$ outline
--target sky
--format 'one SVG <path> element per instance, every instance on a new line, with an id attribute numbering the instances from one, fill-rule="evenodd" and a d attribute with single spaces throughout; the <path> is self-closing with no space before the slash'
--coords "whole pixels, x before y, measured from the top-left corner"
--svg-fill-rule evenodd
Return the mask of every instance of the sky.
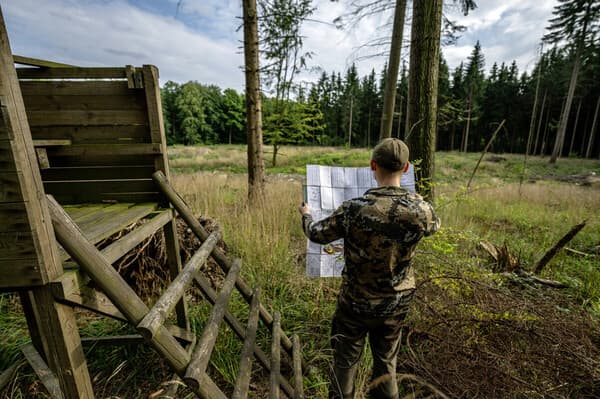
<path id="1" fill-rule="evenodd" d="M 10 43 L 14 54 L 81 66 L 112 66 L 154 64 L 159 68 L 161 85 L 170 80 L 182 83 L 192 80 L 242 91 L 244 87 L 241 18 L 241 0 L 0 0 L 0 4 L 9 35 Z M 532 69 L 539 54 L 539 43 L 557 0 L 477 0 L 478 7 L 465 16 L 448 0 L 444 10 L 449 19 L 467 27 L 456 44 L 442 47 L 442 52 L 451 70 L 468 57 L 479 39 L 485 59 L 485 68 L 488 72 L 493 63 L 510 63 L 515 59 L 520 71 Z M 313 54 L 309 64 L 310 70 L 303 73 L 299 78 L 307 83 L 316 80 L 322 71 L 343 73 L 354 62 L 360 75 L 367 75 L 373 68 L 379 74 L 386 60 L 384 56 L 373 57 L 369 55 L 385 52 L 385 48 L 360 48 L 364 44 L 390 34 L 391 14 L 377 15 L 364 19 L 352 29 L 338 30 L 332 22 L 335 18 L 348 12 L 350 0 L 314 0 L 315 12 L 303 26 L 304 50 Z M 408 38 L 410 28 L 407 24 L 404 37 Z M 403 59 L 408 62 L 406 47 L 403 51 Z"/>

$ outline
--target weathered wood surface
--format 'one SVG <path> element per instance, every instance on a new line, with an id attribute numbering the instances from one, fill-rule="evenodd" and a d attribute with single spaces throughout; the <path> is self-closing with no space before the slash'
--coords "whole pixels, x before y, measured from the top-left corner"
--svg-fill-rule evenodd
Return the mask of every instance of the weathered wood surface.
<path id="1" fill-rule="evenodd" d="M 137 166 L 108 166 L 86 167 L 53 167 L 41 171 L 43 181 L 80 181 L 103 180 L 112 180 L 117 179 L 122 180 L 147 179 L 154 171 L 154 167 L 146 165 Z"/>
<path id="2" fill-rule="evenodd" d="M 162 104 L 160 100 L 160 89 L 158 81 L 158 70 L 155 66 L 149 65 L 144 65 L 142 70 L 144 89 L 146 94 L 147 108 L 147 113 L 151 139 L 152 143 L 159 143 L 161 147 L 161 156 L 155 158 L 155 167 L 157 171 L 162 171 L 168 180 L 169 176 L 168 160 L 167 156 L 166 137 L 164 130 L 163 114 L 162 109 Z"/>
<path id="3" fill-rule="evenodd" d="M 48 94 L 32 95 L 28 95 L 23 98 L 27 112 L 40 111 L 107 111 L 116 110 L 125 111 L 132 110 L 145 112 L 146 108 L 146 99 L 143 91 L 136 90 L 132 90 L 126 95 L 116 95 L 112 96 L 102 95 L 96 95 L 93 93 L 78 95 L 54 95 Z"/>
<path id="4" fill-rule="evenodd" d="M 304 399 L 303 378 L 301 359 L 302 359 L 301 352 L 299 335 L 295 334 L 292 337 L 293 350 L 292 361 L 293 367 L 294 389 L 294 399 Z"/>
<path id="5" fill-rule="evenodd" d="M 280 325 L 280 316 L 279 312 L 274 312 L 273 317 L 272 331 L 271 354 L 270 386 L 270 399 L 279 399 L 280 396 L 279 389 L 281 355 L 280 332 L 281 332 Z"/>
<path id="6" fill-rule="evenodd" d="M 72 144 L 111 144 L 150 143 L 151 139 L 148 133 L 148 127 L 144 125 L 125 125 L 121 126 L 40 126 L 31 128 L 31 134 L 34 139 L 67 139 L 71 140 Z"/>
<path id="7" fill-rule="evenodd" d="M 30 365 L 40 379 L 42 383 L 46 388 L 52 399 L 66 399 L 60 387 L 59 380 L 50 369 L 39 353 L 37 351 L 31 344 L 28 344 L 23 346 L 21 350 Z"/>
<path id="8" fill-rule="evenodd" d="M 209 363 L 211 355 L 217 339 L 220 326 L 228 306 L 235 283 L 241 269 L 241 260 L 236 259 L 233 264 L 223 283 L 221 290 L 217 297 L 211 313 L 206 323 L 201 337 L 197 343 L 193 353 L 184 378 L 185 383 L 192 388 L 197 388 L 201 382 L 201 378 L 205 373 Z"/>
<path id="9" fill-rule="evenodd" d="M 51 61 L 22 56 L 17 55 L 13 55 L 13 61 L 18 64 L 25 65 L 40 67 L 50 67 L 59 68 L 64 67 L 68 68 L 75 67 L 74 65 L 67 64 L 55 62 Z"/>
<path id="10" fill-rule="evenodd" d="M 210 255 L 221 235 L 219 231 L 214 231 L 195 253 L 183 269 L 172 282 L 139 324 L 137 325 L 137 329 L 142 335 L 148 339 L 152 338 L 163 324 L 185 293 L 185 291 L 191 284 L 195 276 L 201 269 Z"/>
<path id="11" fill-rule="evenodd" d="M 20 79 L 126 79 L 125 67 L 77 67 L 69 66 L 64 64 L 56 66 L 54 62 L 49 65 L 38 65 L 41 66 L 49 66 L 44 68 L 17 68 L 17 74 Z M 24 61 L 23 58 L 15 58 L 15 62 L 21 63 L 17 59 Z"/>
<path id="12" fill-rule="evenodd" d="M 99 81 L 20 81 L 21 90 L 24 97 L 31 96 L 47 95 L 56 96 L 78 96 L 85 95 L 108 96 L 126 96 L 130 94 L 132 89 L 128 88 L 126 81 L 118 81 L 103 80 Z"/>
<path id="13" fill-rule="evenodd" d="M 42 111 L 28 111 L 27 114 L 29 123 L 31 127 L 44 126 L 78 126 L 101 125 L 144 125 L 146 121 L 146 116 L 144 110 L 62 110 L 58 111 L 54 110 L 44 110 Z"/>
<path id="14" fill-rule="evenodd" d="M 175 280 L 181 271 L 182 269 L 182 265 L 177 228 L 177 223 L 174 217 L 175 215 L 173 209 L 169 208 L 168 212 L 172 216 L 170 221 L 164 224 L 163 232 L 165 240 L 165 244 L 167 256 L 167 264 L 168 264 L 171 281 Z M 190 324 L 188 316 L 187 303 L 184 294 L 176 305 L 175 312 L 176 310 L 177 325 L 186 330 L 190 330 Z"/>
<path id="15" fill-rule="evenodd" d="M 200 273 L 195 278 L 196 285 L 200 288 L 203 294 L 210 303 L 214 305 L 216 301 L 217 295 L 210 282 Z M 245 339 L 245 327 L 239 322 L 240 321 L 227 310 L 225 313 L 225 319 L 227 323 L 238 337 L 243 340 Z M 270 361 L 268 356 L 260 347 L 255 345 L 254 348 L 254 356 L 265 370 L 270 371 Z M 294 390 L 285 378 L 281 377 L 280 382 L 281 387 L 289 398 L 293 397 Z"/>
<path id="16" fill-rule="evenodd" d="M 12 235 L 14 242 L 25 243 L 24 238 L 28 240 L 36 251 L 38 263 L 33 269 L 29 258 L 25 263 L 25 271 L 28 278 L 15 278 L 14 272 L 5 269 L 20 269 L 20 262 L 0 260 L 0 288 L 7 287 L 23 286 L 34 281 L 44 284 L 59 276 L 62 272 L 45 198 L 35 152 L 25 110 L 3 17 L 0 10 L 0 139 L 2 143 L 0 153 L 0 164 L 9 168 L 0 170 L 0 181 L 2 202 L 20 202 L 24 204 L 29 223 L 28 228 L 10 233 L 5 231 L 0 245 L 4 248 L 10 244 Z M 10 218 L 3 218 L 0 224 L 7 222 Z M 16 192 L 21 192 L 17 199 Z"/>
<path id="17" fill-rule="evenodd" d="M 249 317 L 239 364 L 238 373 L 231 399 L 246 399 L 248 395 L 248 391 L 252 368 L 252 361 L 254 350 L 256 343 L 256 334 L 258 325 L 260 297 L 260 289 L 254 289 L 253 298 L 250 307 Z"/>
<path id="18" fill-rule="evenodd" d="M 128 319 L 133 325 L 137 325 L 149 311 L 149 309 L 104 257 L 90 242 L 85 239 L 83 233 L 58 204 L 54 199 L 49 198 L 48 202 L 52 217 L 52 221 L 58 240 L 69 254 L 94 281 Z M 189 361 L 189 356 L 185 350 L 169 333 L 165 327 L 161 327 L 151 342 L 157 351 L 163 355 L 176 372 L 183 373 Z"/>

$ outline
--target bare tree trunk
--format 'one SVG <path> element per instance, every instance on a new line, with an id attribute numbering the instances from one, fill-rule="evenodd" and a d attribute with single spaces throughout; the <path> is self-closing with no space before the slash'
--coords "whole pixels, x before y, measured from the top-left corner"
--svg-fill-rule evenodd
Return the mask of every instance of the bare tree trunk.
<path id="1" fill-rule="evenodd" d="M 539 121 L 537 126 L 536 133 L 535 141 L 532 153 L 532 155 L 536 155 L 538 147 L 538 144 L 540 136 L 540 130 L 542 125 L 544 114 L 544 108 L 546 103 L 547 95 L 547 89 L 545 89 L 541 108 L 540 113 Z"/>
<path id="2" fill-rule="evenodd" d="M 403 111 L 403 104 L 404 96 L 400 96 L 399 114 L 398 117 L 397 135 L 396 136 L 397 138 L 401 138 L 401 130 Z"/>
<path id="3" fill-rule="evenodd" d="M 251 203 L 260 200 L 264 194 L 264 169 L 262 127 L 262 117 L 259 74 L 259 51 L 258 22 L 256 0 L 243 0 L 244 44 L 246 91 L 247 134 L 248 190 L 248 196 Z"/>
<path id="4" fill-rule="evenodd" d="M 525 156 L 529 155 L 531 148 L 531 143 L 533 136 L 533 132 L 535 128 L 536 122 L 536 117 L 539 94 L 539 90 L 542 70 L 542 64 L 540 61 L 538 72 L 535 93 L 533 108 L 530 121 L 530 125 L 527 144 L 526 147 Z"/>
<path id="5" fill-rule="evenodd" d="M 353 111 L 353 98 L 351 93 L 350 98 L 350 109 L 349 116 L 348 135 L 348 146 L 350 149 L 351 145 L 352 133 Z"/>
<path id="6" fill-rule="evenodd" d="M 435 144 L 437 128 L 437 102 L 442 9 L 443 0 L 413 0 L 413 7 L 409 76 L 409 87 L 407 105 L 407 118 L 410 129 L 405 134 L 411 153 L 411 159 L 421 159 L 420 184 L 420 192 L 432 202 L 434 198 L 433 183 L 434 170 Z"/>
<path id="7" fill-rule="evenodd" d="M 384 92 L 384 100 L 382 116 L 380 128 L 380 140 L 384 138 L 391 137 L 394 115 L 396 87 L 400 60 L 405 16 L 406 0 L 396 0 L 391 47 L 386 76 Z"/>
<path id="8" fill-rule="evenodd" d="M 468 144 L 470 125 L 471 118 L 472 104 L 472 90 L 473 92 L 472 86 L 469 91 L 468 102 L 468 110 L 466 124 L 465 129 L 463 134 L 462 151 L 466 153 L 468 148 Z"/>
<path id="9" fill-rule="evenodd" d="M 574 143 L 577 130 L 577 126 L 578 124 L 581 107 L 583 98 L 581 98 L 578 105 L 575 118 L 575 124 L 572 131 L 571 140 L 569 150 L 569 155 L 572 154 L 573 150 Z"/>
<path id="10" fill-rule="evenodd" d="M 591 155 L 592 147 L 594 140 L 595 132 L 597 124 L 598 115 L 600 104 L 600 96 L 597 101 L 591 130 L 590 131 L 590 137 L 588 143 L 585 157 L 590 159 Z"/>
<path id="11" fill-rule="evenodd" d="M 560 155 L 560 150 L 564 142 L 570 111 L 574 94 L 578 76 L 579 69 L 581 61 L 581 50 L 578 49 L 576 55 L 569 86 L 567 98 L 562 112 L 556 137 L 553 150 L 549 162 L 554 164 Z"/>

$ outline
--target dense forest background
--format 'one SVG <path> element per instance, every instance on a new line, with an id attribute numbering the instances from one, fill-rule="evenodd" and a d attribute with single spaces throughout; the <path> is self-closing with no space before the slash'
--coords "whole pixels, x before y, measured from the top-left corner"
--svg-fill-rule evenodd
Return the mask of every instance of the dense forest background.
<path id="1" fill-rule="evenodd" d="M 486 66 L 485 57 L 478 42 L 468 58 L 451 71 L 442 56 L 440 61 L 437 150 L 480 151 L 486 144 L 498 123 L 506 119 L 504 127 L 492 144 L 491 151 L 499 153 L 525 153 L 529 142 L 529 154 L 546 155 L 551 153 L 568 90 L 575 54 L 557 46 L 544 50 L 531 73 L 520 71 L 516 63 Z M 360 76 L 353 64 L 344 73 L 337 71 L 323 72 L 316 83 L 298 85 L 285 110 L 285 115 L 276 115 L 275 97 L 263 96 L 263 114 L 265 144 L 373 146 L 378 140 L 386 72 L 373 70 L 366 76 Z M 166 131 L 169 144 L 196 144 L 246 143 L 244 95 L 235 91 L 193 81 L 182 84 L 168 81 L 161 90 Z M 600 156 L 600 142 L 597 138 L 600 83 L 600 47 L 591 46 L 585 49 L 561 155 L 563 156 L 596 157 Z M 397 85 L 397 96 L 393 132 L 396 137 L 407 138 L 405 123 L 408 76 L 407 64 L 403 63 Z M 538 97 L 533 113 L 537 87 Z"/>

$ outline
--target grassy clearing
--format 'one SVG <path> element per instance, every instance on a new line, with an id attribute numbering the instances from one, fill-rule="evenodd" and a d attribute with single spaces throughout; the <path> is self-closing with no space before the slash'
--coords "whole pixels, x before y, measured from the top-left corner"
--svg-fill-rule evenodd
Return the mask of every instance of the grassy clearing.
<path id="1" fill-rule="evenodd" d="M 420 280 L 425 281 L 428 276 L 459 272 L 496 288 L 499 281 L 486 270 L 487 259 L 476 247 L 482 238 L 498 244 L 506 242 L 511 252 L 518 256 L 525 267 L 531 267 L 571 226 L 587 219 L 588 225 L 568 246 L 573 249 L 595 255 L 581 256 L 563 251 L 546 267 L 543 276 L 569 283 L 570 306 L 584 308 L 596 317 L 600 317 L 600 271 L 598 257 L 600 241 L 600 189 L 550 181 L 529 182 L 531 176 L 557 176 L 593 172 L 600 174 L 600 162 L 564 158 L 551 167 L 545 159 L 531 158 L 524 170 L 522 157 L 509 155 L 501 162 L 482 162 L 469 194 L 463 190 L 478 158 L 478 154 L 439 153 L 437 157 L 437 208 L 445 227 L 438 234 L 423 241 L 416 262 Z M 288 334 L 299 333 L 303 347 L 303 355 L 312 367 L 305 379 L 307 397 L 325 398 L 331 358 L 328 341 L 329 327 L 339 283 L 338 279 L 315 279 L 305 277 L 304 256 L 305 241 L 300 228 L 296 207 L 302 199 L 302 176 L 306 163 L 352 166 L 365 166 L 369 158 L 368 150 L 300 147 L 283 147 L 278 167 L 267 166 L 267 199 L 258 207 L 248 209 L 246 202 L 245 146 L 212 146 L 207 147 L 174 147 L 169 149 L 174 186 L 197 214 L 215 219 L 223 228 L 225 240 L 233 253 L 243 259 L 242 275 L 254 286 L 262 286 L 265 306 L 283 313 L 282 326 Z M 146 377 L 142 364 L 157 361 L 157 357 L 142 349 L 91 349 L 89 357 L 100 397 L 141 397 L 153 391 L 168 376 L 166 372 Z M 26 328 L 14 300 L 0 296 L 0 370 L 17 357 L 18 347 L 25 342 Z M 227 328 L 220 335 L 212 362 L 213 373 L 224 381 L 233 382 L 241 344 Z M 120 329 L 116 324 L 85 319 L 83 335 L 96 335 Z M 21 377 L 22 384 L 13 384 L 7 394 L 11 398 L 27 397 L 35 379 L 25 372 Z M 471 287 L 454 285 L 443 279 L 433 280 L 452 298 L 462 297 Z M 208 307 L 199 304 L 191 308 L 192 325 L 199 331 L 207 318 Z M 363 397 L 368 381 L 370 360 L 368 356 L 362 364 L 358 381 L 358 398 Z M 411 313 L 411 323 L 422 325 L 423 309 L 417 300 Z M 243 316 L 246 311 L 239 296 L 232 299 L 231 311 Z M 525 310 L 502 316 L 529 323 Z M 481 315 L 481 308 L 470 305 L 460 311 Z M 499 317 L 487 308 L 485 317 L 495 320 Z M 259 386 L 250 397 L 264 397 Z"/>

